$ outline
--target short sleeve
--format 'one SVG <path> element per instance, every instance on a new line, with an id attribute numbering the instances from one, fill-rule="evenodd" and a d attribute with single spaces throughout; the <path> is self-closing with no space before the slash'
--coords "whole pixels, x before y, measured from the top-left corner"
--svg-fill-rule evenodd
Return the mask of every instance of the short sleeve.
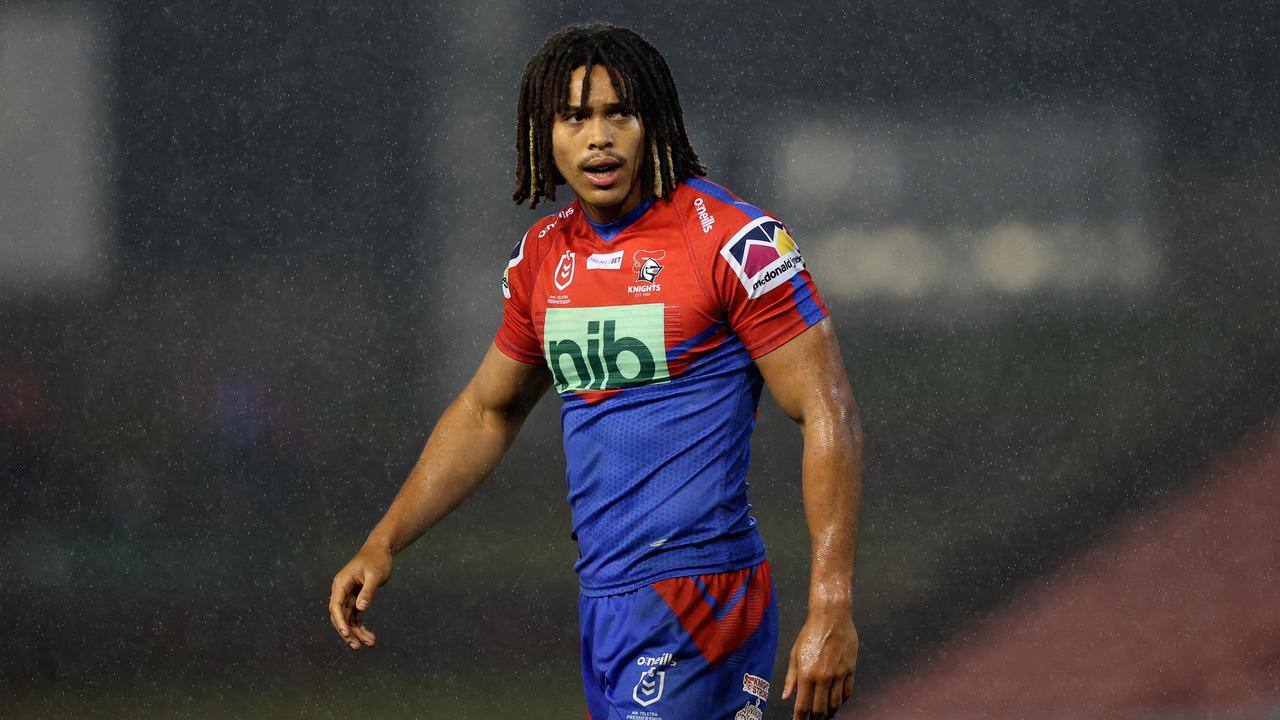
<path id="1" fill-rule="evenodd" d="M 722 244 L 713 261 L 713 284 L 724 305 L 730 329 L 737 335 L 753 358 L 759 357 L 777 348 L 827 316 L 828 312 L 805 265 L 795 241 L 781 222 L 766 215 L 760 215 L 743 226 Z"/>
<path id="2" fill-rule="evenodd" d="M 532 260 L 526 258 L 526 243 L 529 236 L 527 232 L 513 250 L 502 276 L 501 287 L 504 299 L 502 322 L 493 341 L 500 350 L 513 359 L 530 364 L 543 364 L 543 357 L 532 319 L 529 302 L 531 294 L 532 274 L 527 267 Z"/>

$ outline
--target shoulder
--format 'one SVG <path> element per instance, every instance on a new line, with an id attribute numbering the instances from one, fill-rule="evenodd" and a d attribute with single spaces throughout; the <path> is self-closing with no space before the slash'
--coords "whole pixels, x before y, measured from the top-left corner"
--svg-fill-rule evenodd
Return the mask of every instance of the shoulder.
<path id="1" fill-rule="evenodd" d="M 773 237 L 775 227 L 782 227 L 782 223 L 775 216 L 744 200 L 723 186 L 704 178 L 695 177 L 685 181 L 673 196 L 672 201 L 676 208 L 685 218 L 687 233 L 694 244 L 712 252 L 727 251 L 732 244 L 737 243 L 754 231 L 756 235 L 762 231 Z"/>
<path id="2" fill-rule="evenodd" d="M 526 256 L 539 248 L 549 247 L 556 236 L 564 231 L 566 227 L 577 221 L 580 214 L 576 202 L 571 204 L 554 214 L 542 217 L 531 224 L 517 245 L 517 250 L 524 249 Z"/>
<path id="3" fill-rule="evenodd" d="M 779 233 L 786 234 L 784 223 L 772 214 L 742 199 L 723 186 L 703 178 L 690 178 L 673 197 L 673 202 L 684 207 L 678 209 L 687 210 L 690 215 L 689 222 L 690 238 L 704 237 L 706 243 L 732 263 L 735 255 L 739 262 L 749 240 L 774 242 Z"/>
<path id="4" fill-rule="evenodd" d="M 533 272 L 532 268 L 536 267 L 552 246 L 557 235 L 563 231 L 565 227 L 576 221 L 579 213 L 575 202 L 554 214 L 544 216 L 533 222 L 517 242 L 513 248 L 503 274 L 502 286 L 505 297 L 511 298 L 512 270 L 525 264 L 529 273 Z"/>
<path id="5" fill-rule="evenodd" d="M 803 260 L 786 226 L 773 215 L 743 200 L 722 186 L 702 178 L 686 180 L 688 200 L 706 237 L 706 252 L 713 253 L 712 264 L 727 269 L 743 287 L 750 298 L 758 297 L 803 268 Z M 690 236 L 700 235 L 691 228 Z"/>
<path id="6" fill-rule="evenodd" d="M 511 262 L 507 267 L 513 267 L 521 260 L 528 258 L 539 259 L 552 246 L 556 238 L 578 221 L 581 214 L 575 201 L 555 214 L 544 216 L 532 223 L 517 243 L 511 254 Z"/>
<path id="7" fill-rule="evenodd" d="M 716 237 L 730 237 L 739 230 L 763 218 L 776 219 L 773 215 L 744 200 L 723 186 L 705 178 L 695 177 L 685 181 L 672 200 L 687 206 L 687 210 L 696 220 L 703 234 Z"/>

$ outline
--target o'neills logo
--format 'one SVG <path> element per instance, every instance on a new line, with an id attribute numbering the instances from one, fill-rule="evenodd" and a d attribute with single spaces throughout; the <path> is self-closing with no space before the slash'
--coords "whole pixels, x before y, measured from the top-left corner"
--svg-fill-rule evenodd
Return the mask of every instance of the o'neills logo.
<path id="1" fill-rule="evenodd" d="M 752 296 L 763 286 L 777 278 L 784 273 L 796 266 L 796 257 L 788 258 L 777 266 L 760 275 L 751 288 Z"/>
<path id="2" fill-rule="evenodd" d="M 652 705 L 661 699 L 665 684 L 666 668 L 672 668 L 677 664 L 672 654 L 668 652 L 656 657 L 648 656 L 641 656 L 636 659 L 637 666 L 647 668 L 641 674 L 633 690 L 633 700 L 643 708 Z"/>
<path id="3" fill-rule="evenodd" d="M 636 659 L 636 664 L 642 667 L 675 667 L 677 663 L 671 652 L 668 652 L 656 657 L 648 656 L 641 656 Z"/>
<path id="4" fill-rule="evenodd" d="M 715 218 L 706 209 L 704 200 L 700 196 L 694 200 L 695 207 L 703 233 L 709 233 L 715 222 Z"/>

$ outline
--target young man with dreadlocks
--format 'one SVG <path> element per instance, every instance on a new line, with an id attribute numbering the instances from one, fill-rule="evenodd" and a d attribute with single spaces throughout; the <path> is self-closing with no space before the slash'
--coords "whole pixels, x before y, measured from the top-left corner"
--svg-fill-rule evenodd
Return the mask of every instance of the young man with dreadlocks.
<path id="1" fill-rule="evenodd" d="M 572 26 L 552 35 L 526 66 L 519 91 L 515 201 L 536 205 L 567 183 L 577 198 L 562 210 L 535 223 L 515 247 L 503 275 L 504 318 L 493 345 L 471 382 L 441 417 L 408 480 L 361 550 L 333 579 L 330 620 L 352 650 L 375 643 L 361 616 L 391 572 L 392 556 L 440 520 L 492 471 L 536 402 L 553 383 L 563 398 L 562 422 L 575 538 L 578 542 L 583 676 L 588 714 L 596 720 L 662 718 L 667 720 L 760 719 L 768 696 L 778 632 L 778 613 L 768 561 L 745 495 L 749 440 L 763 383 L 804 432 L 803 499 L 813 549 L 807 620 L 791 650 L 782 698 L 795 697 L 794 718 L 827 717 L 851 696 L 857 645 L 851 606 L 861 467 L 861 440 L 857 411 L 827 313 L 792 239 L 782 223 L 710 182 L 688 139 L 673 78 L 662 56 L 639 35 L 622 27 Z"/>

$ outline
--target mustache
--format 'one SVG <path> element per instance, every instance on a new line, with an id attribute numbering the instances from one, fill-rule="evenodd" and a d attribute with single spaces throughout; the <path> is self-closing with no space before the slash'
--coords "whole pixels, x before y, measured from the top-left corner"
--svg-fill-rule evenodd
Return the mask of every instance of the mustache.
<path id="1" fill-rule="evenodd" d="M 607 152 L 603 152 L 594 155 L 581 161 L 578 166 L 579 171 L 585 171 L 591 164 L 603 159 L 607 159 L 612 161 L 620 166 L 625 164 L 624 158 L 613 153 Z"/>

